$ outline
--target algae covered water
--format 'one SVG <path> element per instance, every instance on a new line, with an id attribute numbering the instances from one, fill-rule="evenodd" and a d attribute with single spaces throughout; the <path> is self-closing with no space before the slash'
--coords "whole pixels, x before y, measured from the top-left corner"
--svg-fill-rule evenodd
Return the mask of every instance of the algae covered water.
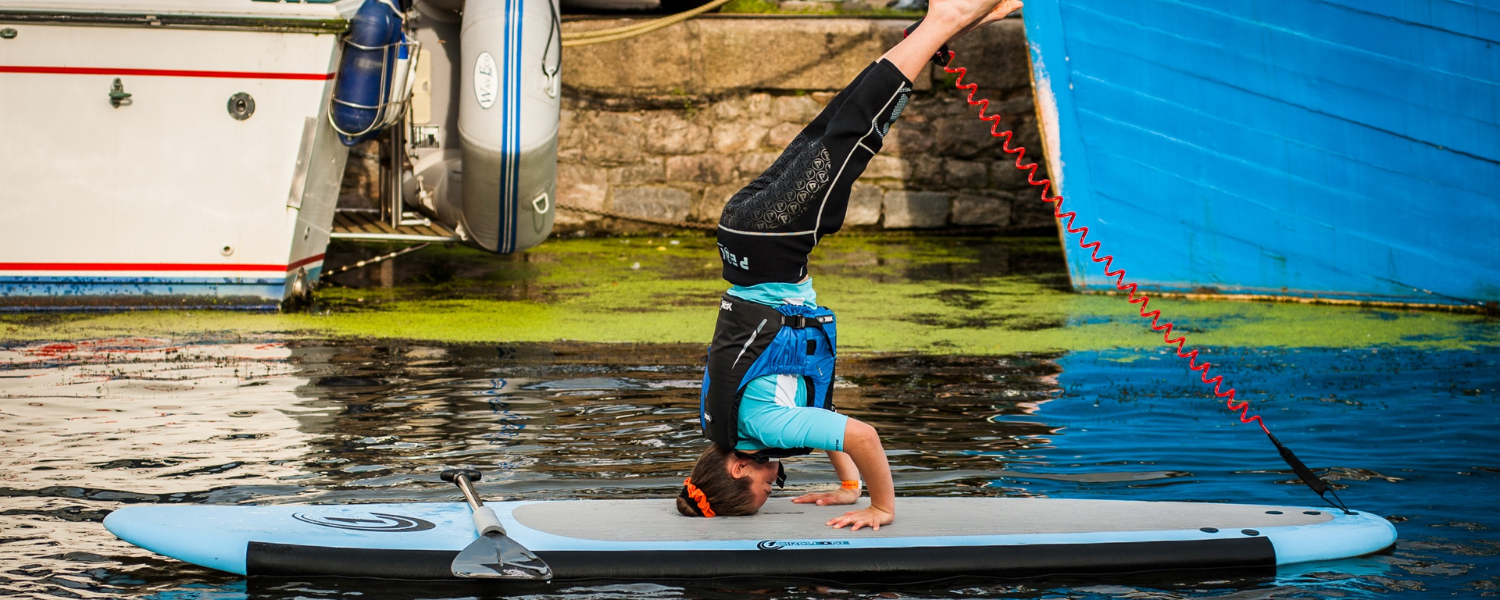
<path id="1" fill-rule="evenodd" d="M 306 339 L 184 343 L 160 337 L 14 342 L 0 350 L 0 591 L 23 598 L 585 598 L 976 597 L 1215 598 L 1479 596 L 1500 594 L 1500 524 L 1492 501 L 1500 492 L 1500 351 L 1490 344 L 1450 349 L 1212 347 L 1209 354 L 1279 434 L 1353 506 L 1394 520 L 1401 538 L 1390 552 L 1355 559 L 1282 568 L 1274 577 L 1244 579 L 1207 574 L 1082 580 L 950 581 L 902 587 L 832 586 L 815 582 L 587 582 L 514 589 L 487 584 L 422 584 L 351 580 L 249 580 L 172 561 L 115 540 L 99 524 L 108 511 L 132 503 L 280 503 L 453 501 L 457 491 L 437 478 L 440 469 L 464 465 L 487 473 L 479 491 L 488 498 L 659 498 L 669 503 L 703 443 L 694 420 L 702 349 L 698 344 L 453 344 Z M 880 353 L 842 358 L 836 400 L 841 409 L 878 427 L 887 443 L 899 496 L 1032 496 L 1318 505 L 1259 432 L 1220 408 L 1168 353 L 1146 348 L 977 355 Z M 789 460 L 790 483 L 774 502 L 835 482 L 825 460 Z"/>

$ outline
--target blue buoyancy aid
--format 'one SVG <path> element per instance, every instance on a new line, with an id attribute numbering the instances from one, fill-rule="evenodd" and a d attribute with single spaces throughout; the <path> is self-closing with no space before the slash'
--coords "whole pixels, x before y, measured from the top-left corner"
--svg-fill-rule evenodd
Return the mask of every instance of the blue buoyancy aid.
<path id="1" fill-rule="evenodd" d="M 739 407 L 749 381 L 765 375 L 797 375 L 803 378 L 807 394 L 802 400 L 806 406 L 833 410 L 832 393 L 836 351 L 836 330 L 834 312 L 824 307 L 790 304 L 773 307 L 725 294 L 722 298 L 713 341 L 709 350 L 700 399 L 700 420 L 706 436 L 721 448 L 733 449 L 739 440 Z M 809 448 L 764 449 L 759 453 L 775 456 L 792 456 L 810 453 Z"/>

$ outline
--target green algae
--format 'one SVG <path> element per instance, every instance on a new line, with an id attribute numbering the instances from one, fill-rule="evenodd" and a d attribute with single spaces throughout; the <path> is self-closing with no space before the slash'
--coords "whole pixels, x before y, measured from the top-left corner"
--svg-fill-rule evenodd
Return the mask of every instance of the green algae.
<path id="1" fill-rule="evenodd" d="M 498 257 L 464 248 L 430 248 L 403 260 L 401 281 L 396 287 L 326 287 L 319 290 L 316 310 L 302 313 L 262 314 L 204 311 L 160 311 L 67 315 L 11 315 L 0 318 L 4 339 L 15 341 L 130 336 L 233 337 L 354 337 L 478 343 L 574 341 L 706 344 L 712 332 L 717 298 L 725 289 L 713 240 L 695 235 L 680 237 L 591 238 L 551 241 L 521 255 Z M 1057 241 L 1047 238 L 976 238 L 845 235 L 827 239 L 813 257 L 811 269 L 821 302 L 839 312 L 840 344 L 845 352 L 910 352 L 954 354 L 996 354 L 1153 347 L 1162 342 L 1122 297 L 1071 294 Z M 1408 347 L 1428 349 L 1459 349 L 1500 344 L 1500 322 L 1475 315 L 1326 305 L 1152 299 L 1152 304 L 1194 345 L 1249 347 Z"/>

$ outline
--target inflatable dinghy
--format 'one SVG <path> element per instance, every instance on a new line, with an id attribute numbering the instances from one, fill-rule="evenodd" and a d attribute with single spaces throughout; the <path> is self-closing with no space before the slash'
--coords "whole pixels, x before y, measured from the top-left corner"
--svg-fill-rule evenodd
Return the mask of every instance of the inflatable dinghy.
<path id="1" fill-rule="evenodd" d="M 878 531 L 829 528 L 823 524 L 851 507 L 793 504 L 778 497 L 756 516 L 705 519 L 680 516 L 670 499 L 490 502 L 509 536 L 549 564 L 555 579 L 667 580 L 737 577 L 800 578 L 859 582 L 928 580 L 953 576 L 1008 577 L 1199 570 L 1270 571 L 1278 565 L 1352 557 L 1384 550 L 1396 541 L 1395 528 L 1379 515 L 1300 507 L 1168 502 L 1003 498 L 900 498 L 897 522 Z M 462 503 L 411 503 L 399 504 L 240 506 L 127 506 L 108 515 L 103 524 L 122 540 L 172 558 L 241 575 L 366 577 L 404 579 L 456 579 L 449 567 L 458 553 L 477 538 L 469 506 Z"/>

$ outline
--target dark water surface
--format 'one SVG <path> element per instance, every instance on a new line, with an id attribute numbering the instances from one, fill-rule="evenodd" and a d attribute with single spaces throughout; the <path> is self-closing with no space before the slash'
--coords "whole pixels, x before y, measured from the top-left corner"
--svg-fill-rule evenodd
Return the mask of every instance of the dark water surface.
<path id="1" fill-rule="evenodd" d="M 99 523 L 110 510 L 132 503 L 262 503 L 454 501 L 456 490 L 436 478 L 441 469 L 464 465 L 486 471 L 480 492 L 493 499 L 657 497 L 669 502 L 703 443 L 695 425 L 701 347 L 604 345 L 441 346 L 334 342 L 187 344 L 141 339 L 0 347 L 0 594 L 26 598 L 464 598 L 501 596 L 493 585 L 406 583 L 351 580 L 251 581 L 166 559 L 116 540 Z M 1336 485 L 1350 506 L 1395 520 L 1401 537 L 1393 551 L 1363 558 L 1283 568 L 1273 577 L 1124 578 L 1089 580 L 943 582 L 916 587 L 856 587 L 787 582 L 561 584 L 513 591 L 531 598 L 941 598 L 948 597 L 1223 598 L 1500 596 L 1500 350 L 1438 352 L 1382 348 L 1354 350 L 1221 349 L 1211 353 L 1284 441 Z M 1121 351 L 1006 357 L 887 356 L 841 359 L 837 402 L 845 412 L 876 425 L 886 442 L 900 495 L 1007 496 L 1316 504 L 1254 426 L 1239 425 L 1165 352 Z M 787 497 L 834 482 L 826 460 L 790 460 Z"/>

